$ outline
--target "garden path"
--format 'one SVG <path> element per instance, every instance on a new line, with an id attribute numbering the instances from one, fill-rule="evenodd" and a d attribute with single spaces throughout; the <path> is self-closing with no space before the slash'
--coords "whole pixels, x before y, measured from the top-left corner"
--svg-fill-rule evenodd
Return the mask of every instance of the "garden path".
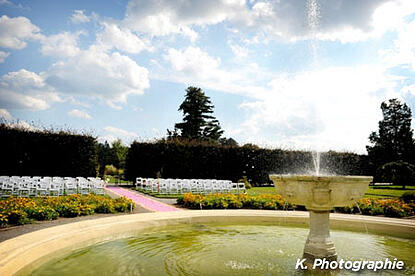
<path id="1" fill-rule="evenodd" d="M 167 204 L 150 198 L 139 194 L 133 191 L 119 187 L 113 186 L 108 186 L 105 188 L 116 194 L 127 197 L 137 204 L 146 209 L 150 211 L 157 212 L 165 212 L 177 211 L 181 210 L 179 209 Z"/>

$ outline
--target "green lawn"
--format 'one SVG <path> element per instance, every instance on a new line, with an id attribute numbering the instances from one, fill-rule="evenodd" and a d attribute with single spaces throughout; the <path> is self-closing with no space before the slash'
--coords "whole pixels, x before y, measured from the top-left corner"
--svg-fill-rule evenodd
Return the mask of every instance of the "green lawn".
<path id="1" fill-rule="evenodd" d="M 252 195 L 254 196 L 262 194 L 277 194 L 275 187 L 254 187 L 252 188 L 247 190 L 248 195 Z"/>
<path id="2" fill-rule="evenodd" d="M 405 191 L 401 186 L 370 186 L 366 192 L 365 197 L 374 198 L 388 198 L 399 197 L 404 193 L 408 191 L 415 191 L 415 186 L 406 186 L 406 187 Z"/>
<path id="3" fill-rule="evenodd" d="M 415 186 L 406 186 L 406 190 L 403 190 L 401 186 L 378 186 L 372 187 L 373 186 L 369 187 L 365 195 L 365 197 L 374 198 L 388 198 L 399 197 L 404 193 L 408 191 L 415 191 Z M 248 194 L 250 195 L 271 194 L 277 194 L 276 189 L 273 187 L 252 187 L 254 188 L 248 190 Z"/>

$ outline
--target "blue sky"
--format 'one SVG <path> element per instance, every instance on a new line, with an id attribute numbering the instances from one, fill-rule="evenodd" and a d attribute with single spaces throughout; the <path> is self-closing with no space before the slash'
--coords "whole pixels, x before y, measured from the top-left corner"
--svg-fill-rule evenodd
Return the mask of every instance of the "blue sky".
<path id="1" fill-rule="evenodd" d="M 215 114 L 225 131 L 225 136 L 235 138 L 240 144 L 253 143 L 269 147 L 327 150 L 344 150 L 364 153 L 370 132 L 375 130 L 381 117 L 380 102 L 396 96 L 415 109 L 415 1 L 409 0 L 306 0 L 302 1 L 276 0 L 211 0 L 152 1 L 147 0 L 113 1 L 31 1 L 0 0 L 0 116 L 12 123 L 27 127 L 61 128 L 91 132 L 102 141 L 120 138 L 127 144 L 136 139 L 145 140 L 163 137 L 183 116 L 177 110 L 184 97 L 186 86 L 200 86 L 215 104 Z"/>

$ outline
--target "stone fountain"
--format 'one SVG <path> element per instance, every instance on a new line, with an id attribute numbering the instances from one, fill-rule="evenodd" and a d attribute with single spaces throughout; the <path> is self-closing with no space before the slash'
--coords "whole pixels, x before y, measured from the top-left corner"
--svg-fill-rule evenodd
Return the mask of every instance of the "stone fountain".
<path id="1" fill-rule="evenodd" d="M 274 183 L 278 193 L 282 195 L 287 201 L 293 204 L 305 206 L 309 212 L 310 222 L 310 231 L 305 246 L 303 256 L 306 259 L 305 264 L 313 264 L 315 259 L 320 259 L 325 258 L 329 261 L 338 259 L 334 244 L 331 240 L 330 236 L 329 223 L 330 210 L 336 207 L 350 206 L 363 197 L 372 178 L 367 176 L 324 176 L 302 175 L 269 175 Z"/>

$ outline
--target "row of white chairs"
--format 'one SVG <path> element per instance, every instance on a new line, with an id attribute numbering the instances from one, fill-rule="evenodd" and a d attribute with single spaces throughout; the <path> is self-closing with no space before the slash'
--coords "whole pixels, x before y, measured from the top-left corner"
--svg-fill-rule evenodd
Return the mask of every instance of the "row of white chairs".
<path id="1" fill-rule="evenodd" d="M 19 197 L 42 196 L 59 196 L 73 194 L 83 194 L 83 195 L 91 193 L 100 194 L 105 194 L 105 182 L 98 178 L 90 177 L 86 178 L 82 177 L 62 177 L 18 176 L 0 176 L 0 197 L 7 197 L 12 196 Z"/>
<path id="2" fill-rule="evenodd" d="M 136 188 L 149 192 L 163 194 L 182 194 L 187 193 L 204 194 L 227 193 L 239 194 L 240 193 L 246 193 L 246 188 L 244 183 L 234 183 L 228 180 L 204 179 L 179 179 L 145 178 L 137 177 L 135 184 Z"/>

